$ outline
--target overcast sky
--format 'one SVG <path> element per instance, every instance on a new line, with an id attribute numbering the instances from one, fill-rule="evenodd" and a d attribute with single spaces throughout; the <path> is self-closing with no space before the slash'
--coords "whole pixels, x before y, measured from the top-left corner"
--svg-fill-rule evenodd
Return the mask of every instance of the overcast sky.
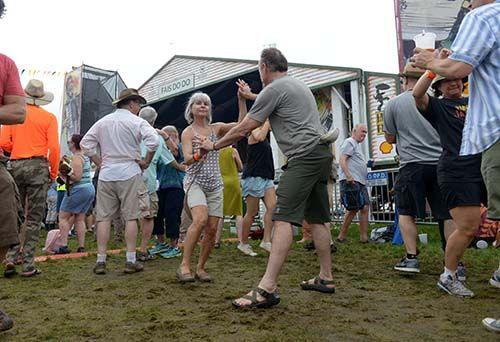
<path id="1" fill-rule="evenodd" d="M 384 72 L 397 72 L 397 52 L 393 0 L 350 0 L 306 1 L 256 0 L 250 1 L 206 0 L 202 1 L 112 0 L 5 0 L 8 14 L 0 21 L 1 43 L 1 52 L 13 58 L 20 68 L 65 71 L 83 63 L 102 68 L 119 71 L 128 86 L 137 88 L 171 57 L 175 54 L 252 59 L 258 59 L 259 52 L 265 44 L 275 43 L 284 53 L 290 62 L 358 67 L 366 70 Z"/>

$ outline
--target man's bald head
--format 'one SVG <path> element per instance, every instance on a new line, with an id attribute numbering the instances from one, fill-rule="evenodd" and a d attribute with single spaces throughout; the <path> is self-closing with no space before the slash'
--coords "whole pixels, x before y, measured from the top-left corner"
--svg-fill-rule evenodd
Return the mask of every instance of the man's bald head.
<path id="1" fill-rule="evenodd" d="M 359 123 L 355 125 L 352 132 L 352 137 L 359 143 L 361 143 L 365 139 L 368 132 L 367 125 L 362 123 Z"/>

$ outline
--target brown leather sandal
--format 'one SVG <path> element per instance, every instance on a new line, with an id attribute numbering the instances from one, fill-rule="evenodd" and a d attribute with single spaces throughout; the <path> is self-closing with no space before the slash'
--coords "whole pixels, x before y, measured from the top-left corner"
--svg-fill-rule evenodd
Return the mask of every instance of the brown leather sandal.
<path id="1" fill-rule="evenodd" d="M 195 278 L 190 274 L 192 273 L 185 273 L 183 274 L 180 269 L 179 267 L 176 271 L 176 276 L 178 280 L 182 283 L 190 283 L 195 282 Z"/>

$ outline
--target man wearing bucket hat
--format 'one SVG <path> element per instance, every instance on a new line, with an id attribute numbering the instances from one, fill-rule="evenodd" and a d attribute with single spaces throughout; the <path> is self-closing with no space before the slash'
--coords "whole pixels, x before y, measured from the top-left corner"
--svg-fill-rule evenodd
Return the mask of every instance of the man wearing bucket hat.
<path id="1" fill-rule="evenodd" d="M 97 262 L 94 268 L 94 274 L 106 274 L 106 248 L 109 237 L 111 220 L 121 214 L 125 222 L 125 236 L 127 249 L 124 273 L 135 273 L 143 270 L 143 265 L 136 260 L 136 242 L 138 230 L 137 220 L 141 218 L 144 212 L 149 211 L 149 202 L 148 191 L 142 176 L 142 171 L 148 168 L 159 145 L 159 136 L 151 125 L 145 120 L 137 116 L 141 108 L 147 101 L 135 89 L 128 88 L 122 91 L 117 100 L 113 102 L 117 109 L 96 122 L 85 135 L 80 144 L 85 154 L 91 158 L 100 168 L 97 190 L 96 215 L 97 225 L 97 241 L 98 245 Z M 147 151 L 145 157 L 141 159 L 141 141 Z M 97 147 L 99 147 L 101 155 L 97 156 Z"/>
<path id="2" fill-rule="evenodd" d="M 419 262 L 417 256 L 417 233 L 416 218 L 424 219 L 426 212 L 426 198 L 430 205 L 433 216 L 438 221 L 443 238 L 453 230 L 449 214 L 443 204 L 441 193 L 436 180 L 436 168 L 441 152 L 439 136 L 434 128 L 418 112 L 411 91 L 424 70 L 413 67 L 408 63 L 401 74 L 404 92 L 387 103 L 384 112 L 384 128 L 386 139 L 390 143 L 397 143 L 400 162 L 399 174 L 395 185 L 396 203 L 399 214 L 399 225 L 403 238 L 407 254 L 394 267 L 396 271 L 415 273 L 419 273 Z"/>
<path id="3" fill-rule="evenodd" d="M 44 90 L 43 82 L 33 79 L 28 82 L 25 91 L 27 104 L 26 119 L 23 124 L 3 127 L 0 137 L 0 147 L 10 153 L 11 173 L 18 187 L 22 205 L 26 204 L 25 235 L 23 246 L 17 245 L 11 248 L 7 254 L 5 276 L 16 274 L 14 262 L 18 259 L 22 246 L 23 254 L 22 276 L 34 276 L 40 272 L 35 266 L 35 251 L 38 244 L 41 225 L 45 214 L 46 200 L 49 183 L 53 182 L 57 176 L 59 165 L 59 146 L 57 120 L 55 115 L 40 107 L 49 104 L 53 99 L 53 94 Z"/>
<path id="4" fill-rule="evenodd" d="M 450 294 L 466 297 L 472 297 L 473 293 L 458 279 L 457 272 L 458 264 L 466 249 L 474 237 L 476 231 L 481 222 L 480 205 L 486 203 L 486 190 L 481 173 L 481 153 L 467 156 L 459 156 L 462 133 L 467 113 L 468 99 L 463 96 L 463 80 L 449 77 L 437 76 L 428 70 L 419 80 L 413 90 L 413 96 L 420 112 L 439 133 L 441 144 L 443 151 L 438 164 L 437 177 L 444 201 L 456 225 L 456 229 L 448 238 L 445 254 L 445 267 L 438 283 L 438 288 Z M 443 49 L 440 53 L 440 58 L 447 58 L 449 54 L 448 50 Z M 436 96 L 430 96 L 426 93 L 431 85 L 434 90 Z"/>
<path id="5" fill-rule="evenodd" d="M 16 185 L 12 177 L 6 168 L 6 159 L 0 149 L 0 254 L 0 262 L 2 262 L 6 253 L 10 247 L 19 243 L 18 236 L 18 215 L 19 197 Z M 21 124 L 25 121 L 26 108 L 24 94 L 20 81 L 18 70 L 14 62 L 7 56 L 0 54 L 0 125 L 10 125 Z M 13 326 L 13 320 L 6 314 L 0 310 L 0 331 L 10 330 Z M 0 0 L 0 18 L 3 16 L 5 9 L 4 1 Z"/>

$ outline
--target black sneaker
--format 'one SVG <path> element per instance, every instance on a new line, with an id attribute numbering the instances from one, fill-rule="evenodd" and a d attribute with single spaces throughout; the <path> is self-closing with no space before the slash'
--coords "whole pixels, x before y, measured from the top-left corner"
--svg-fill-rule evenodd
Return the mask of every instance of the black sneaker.
<path id="1" fill-rule="evenodd" d="M 401 261 L 397 263 L 394 267 L 394 269 L 401 272 L 412 273 L 419 273 L 419 263 L 418 259 L 408 259 L 406 256 L 401 259 Z"/>
<path id="2" fill-rule="evenodd" d="M 306 243 L 303 246 L 303 248 L 309 251 L 311 251 L 315 249 L 315 246 L 313 241 L 310 241 Z"/>
<path id="3" fill-rule="evenodd" d="M 67 247 L 69 246 L 60 246 L 56 252 L 54 253 L 57 254 L 69 254 L 70 252 L 69 248 Z"/>
<path id="4" fill-rule="evenodd" d="M 11 329 L 13 326 L 13 320 L 6 314 L 2 311 L 0 311 L 0 331 L 5 331 Z"/>
<path id="5" fill-rule="evenodd" d="M 81 253 L 85 252 L 85 248 L 83 247 L 78 247 L 77 252 L 77 253 Z"/>
<path id="6" fill-rule="evenodd" d="M 97 262 L 94 267 L 93 270 L 93 271 L 95 274 L 100 275 L 106 274 L 106 263 L 104 262 Z"/>
<path id="7" fill-rule="evenodd" d="M 466 270 L 465 265 L 461 262 L 459 262 L 457 268 L 456 272 L 458 280 L 462 282 L 465 282 L 466 280 Z"/>

